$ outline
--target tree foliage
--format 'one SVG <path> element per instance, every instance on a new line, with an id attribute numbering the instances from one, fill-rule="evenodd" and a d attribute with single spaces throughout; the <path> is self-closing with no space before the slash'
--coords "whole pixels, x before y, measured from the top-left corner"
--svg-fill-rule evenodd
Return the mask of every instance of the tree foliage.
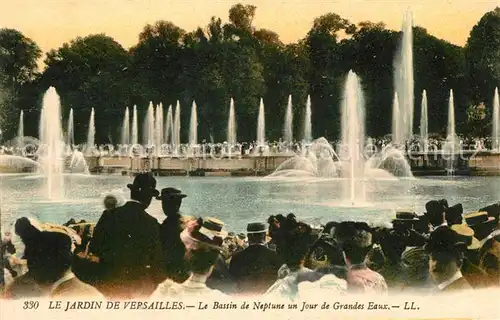
<path id="1" fill-rule="evenodd" d="M 471 97 L 474 102 L 487 102 L 490 106 L 493 99 L 493 94 L 494 88 L 500 85 L 500 6 L 495 9 L 485 14 L 480 20 L 472 29 L 465 48 L 466 58 L 471 86 Z"/>
<path id="2" fill-rule="evenodd" d="M 138 43 L 127 51 L 111 37 L 101 34 L 79 37 L 47 53 L 45 59 L 46 68 L 41 75 L 37 75 L 36 62 L 41 53 L 37 45 L 16 30 L 0 29 L 0 81 L 3 85 L 0 95 L 0 127 L 14 135 L 19 109 L 23 109 L 30 120 L 25 130 L 36 135 L 41 95 L 50 86 L 55 86 L 61 97 L 64 120 L 74 108 L 76 142 L 85 142 L 90 108 L 96 108 L 97 143 L 117 142 L 125 107 L 137 104 L 140 119 L 144 118 L 149 101 L 155 104 L 162 102 L 165 109 L 179 100 L 181 104 L 182 142 L 187 140 L 191 103 L 197 101 L 199 140 L 225 141 L 230 98 L 234 97 L 239 141 L 255 140 L 259 99 L 264 97 L 267 139 L 274 140 L 281 138 L 288 95 L 292 95 L 294 110 L 294 137 L 301 140 L 307 94 L 312 97 L 313 135 L 337 140 L 340 130 L 340 107 L 346 74 L 352 68 L 361 78 L 366 105 L 366 133 L 372 136 L 382 136 L 390 132 L 393 94 L 393 62 L 402 33 L 387 29 L 383 22 L 361 21 L 357 25 L 335 13 L 328 13 L 316 18 L 307 34 L 296 43 L 284 44 L 276 32 L 254 27 L 253 20 L 258 13 L 256 6 L 236 4 L 229 11 L 227 24 L 218 17 L 212 17 L 208 24 L 191 31 L 184 30 L 170 21 L 161 20 L 145 26 L 138 36 Z M 472 30 L 465 49 L 432 36 L 422 27 L 414 27 L 415 132 L 418 132 L 421 92 L 426 88 L 428 96 L 430 132 L 443 134 L 446 127 L 449 90 L 454 89 L 458 129 L 465 133 L 478 134 L 477 128 L 489 119 L 470 117 L 477 110 L 471 107 L 485 101 L 486 109 L 490 106 L 494 87 L 500 84 L 500 7 L 485 15 Z"/>

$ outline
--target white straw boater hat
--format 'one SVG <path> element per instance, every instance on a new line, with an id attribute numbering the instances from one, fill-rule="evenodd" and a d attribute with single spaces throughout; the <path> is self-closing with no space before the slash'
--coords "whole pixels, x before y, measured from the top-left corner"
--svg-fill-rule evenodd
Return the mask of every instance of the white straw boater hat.
<path id="1" fill-rule="evenodd" d="M 457 237 L 463 242 L 467 245 L 467 249 L 472 250 L 477 250 L 481 247 L 481 243 L 478 239 L 474 237 L 474 230 L 465 224 L 456 224 L 451 226 L 451 229 L 457 233 Z"/>
<path id="2" fill-rule="evenodd" d="M 218 250 L 222 250 L 222 245 L 224 240 L 227 236 L 227 232 L 223 230 L 224 224 L 221 220 L 210 217 L 202 219 L 202 218 L 189 222 L 186 228 L 181 234 L 181 239 L 185 245 L 187 250 L 197 249 L 205 247 Z"/>

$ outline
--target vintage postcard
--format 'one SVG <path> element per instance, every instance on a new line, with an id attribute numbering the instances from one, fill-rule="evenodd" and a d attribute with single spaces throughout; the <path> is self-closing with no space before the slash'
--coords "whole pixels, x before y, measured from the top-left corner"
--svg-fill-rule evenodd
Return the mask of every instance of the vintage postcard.
<path id="1" fill-rule="evenodd" d="M 251 319 L 500 319 L 500 3 L 496 0 L 411 0 L 253 1 L 161 0 L 2 0 L 0 4 L 0 319 L 107 319 L 116 317 L 167 319 Z"/>

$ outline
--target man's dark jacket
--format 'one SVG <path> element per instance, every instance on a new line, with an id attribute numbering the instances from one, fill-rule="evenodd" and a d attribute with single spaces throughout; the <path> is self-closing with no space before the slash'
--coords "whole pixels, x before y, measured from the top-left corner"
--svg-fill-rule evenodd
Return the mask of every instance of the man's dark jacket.
<path id="1" fill-rule="evenodd" d="M 157 220 L 148 214 L 140 202 L 130 201 L 123 206 L 104 212 L 94 229 L 93 237 L 88 251 L 100 258 L 101 278 L 104 289 L 103 293 L 109 296 L 129 298 L 134 297 L 148 296 L 164 278 L 164 257 L 160 240 L 160 226 Z"/>
<path id="2" fill-rule="evenodd" d="M 263 245 L 258 245 L 254 244 L 249 246 L 245 249 L 237 253 L 232 257 L 230 262 L 229 271 L 237 283 L 238 291 L 241 294 L 264 294 L 270 286 L 277 280 L 277 273 L 282 264 L 277 253 Z"/>

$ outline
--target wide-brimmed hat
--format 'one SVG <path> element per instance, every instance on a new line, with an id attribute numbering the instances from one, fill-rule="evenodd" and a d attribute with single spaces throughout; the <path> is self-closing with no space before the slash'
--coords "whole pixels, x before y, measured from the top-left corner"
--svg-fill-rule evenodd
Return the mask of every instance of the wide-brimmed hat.
<path id="1" fill-rule="evenodd" d="M 26 255 L 37 252 L 43 254 L 42 250 L 53 252 L 60 252 L 66 254 L 70 254 L 75 250 L 76 246 L 81 244 L 81 238 L 75 230 L 69 227 L 47 223 L 41 223 L 35 219 L 23 217 L 16 221 L 15 229 L 16 233 L 20 236 L 25 246 L 25 256 L 22 257 L 27 259 Z"/>
<path id="2" fill-rule="evenodd" d="M 255 223 L 249 223 L 247 226 L 247 234 L 255 234 L 266 233 L 267 231 L 266 225 L 263 223 L 257 222 Z"/>
<path id="3" fill-rule="evenodd" d="M 411 210 L 405 209 L 400 209 L 396 211 L 396 219 L 403 220 L 414 220 L 418 219 L 416 213 Z"/>
<path id="4" fill-rule="evenodd" d="M 487 212 L 488 216 L 493 217 L 498 220 L 499 220 L 500 216 L 500 203 L 496 203 L 480 209 L 479 211 L 482 212 Z"/>
<path id="5" fill-rule="evenodd" d="M 23 241 L 29 241 L 35 240 L 36 242 L 36 237 L 42 232 L 55 232 L 62 233 L 69 237 L 74 245 L 81 245 L 81 239 L 77 232 L 72 228 L 67 226 L 48 223 L 43 223 L 33 218 L 22 217 L 17 220 L 15 224 L 15 230 L 16 234 L 20 236 Z"/>
<path id="6" fill-rule="evenodd" d="M 182 199 L 188 196 L 184 194 L 179 190 L 175 188 L 169 187 L 165 188 L 163 188 L 160 193 L 159 196 L 155 197 L 158 199 L 156 200 L 167 199 Z"/>
<path id="7" fill-rule="evenodd" d="M 218 250 L 222 250 L 222 244 L 228 233 L 223 230 L 224 224 L 221 220 L 212 217 L 208 217 L 203 219 L 202 218 L 189 222 L 186 228 L 181 234 L 181 239 L 185 245 L 187 250 L 192 250 L 202 248 L 209 248 Z"/>
<path id="8" fill-rule="evenodd" d="M 159 196 L 159 192 L 156 188 L 156 180 L 150 172 L 146 173 L 140 173 L 136 175 L 134 180 L 132 184 L 126 184 L 129 189 L 150 194 L 154 197 L 158 197 Z"/>
<path id="9" fill-rule="evenodd" d="M 496 219 L 493 217 L 489 217 L 487 212 L 483 211 L 479 211 L 481 212 L 473 212 L 465 214 L 464 217 L 467 224 L 471 227 L 472 227 L 483 224 L 487 224 L 491 223 Z"/>
<path id="10" fill-rule="evenodd" d="M 480 248 L 481 244 L 479 240 L 475 237 L 474 236 L 474 230 L 468 226 L 464 224 L 456 224 L 449 227 L 457 234 L 459 241 L 464 242 L 466 246 L 467 244 L 467 249 L 472 250 L 476 250 Z"/>

